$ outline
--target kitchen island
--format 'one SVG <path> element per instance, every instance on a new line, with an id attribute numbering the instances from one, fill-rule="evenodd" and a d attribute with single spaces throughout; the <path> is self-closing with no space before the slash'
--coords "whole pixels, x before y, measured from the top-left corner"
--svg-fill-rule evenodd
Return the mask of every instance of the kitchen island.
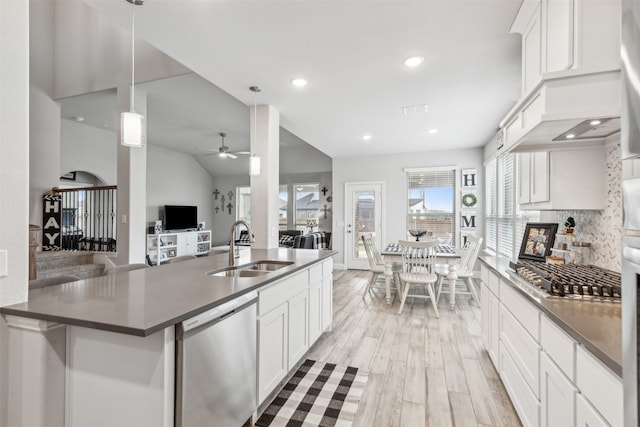
<path id="1" fill-rule="evenodd" d="M 621 304 L 617 302 L 584 301 L 558 297 L 546 298 L 510 271 L 508 258 L 479 257 L 481 262 L 482 332 L 488 352 L 501 377 L 524 426 L 561 425 L 574 426 L 601 425 L 622 426 L 622 359 Z"/>
<path id="2" fill-rule="evenodd" d="M 277 270 L 253 277 L 220 277 L 207 274 L 227 266 L 229 257 L 226 253 L 168 265 L 98 277 L 31 291 L 27 302 L 0 308 L 9 325 L 10 383 L 10 425 L 88 425 L 173 425 L 175 350 L 175 325 L 196 315 L 250 292 L 267 293 L 270 303 L 275 298 L 268 291 L 277 286 L 293 287 L 307 296 L 310 309 L 306 311 L 304 321 L 326 330 L 331 322 L 331 257 L 336 252 L 328 250 L 298 250 L 277 248 L 266 250 L 251 249 L 242 251 L 236 265 L 268 260 L 292 263 Z M 305 328 L 303 343 L 306 349 L 312 344 L 309 331 Z M 309 313 L 325 315 L 321 320 L 309 319 Z M 284 354 L 284 364 L 287 368 L 295 362 Z M 292 338 L 297 344 L 302 340 Z"/>

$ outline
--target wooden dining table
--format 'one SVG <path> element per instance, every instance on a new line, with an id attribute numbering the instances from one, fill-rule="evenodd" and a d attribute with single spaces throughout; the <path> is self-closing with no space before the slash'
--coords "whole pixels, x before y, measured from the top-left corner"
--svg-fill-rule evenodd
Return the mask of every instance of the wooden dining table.
<path id="1" fill-rule="evenodd" d="M 442 265 L 445 270 L 442 271 L 446 276 L 449 281 L 449 309 L 454 311 L 455 305 L 455 287 L 457 279 L 457 269 L 460 258 L 460 254 L 455 248 L 450 245 L 444 244 L 439 244 L 436 248 L 436 263 Z M 385 280 L 386 300 L 388 305 L 392 303 L 391 294 L 391 282 L 394 272 L 394 263 L 401 262 L 403 250 L 401 246 L 397 243 L 391 243 L 380 253 L 384 256 L 385 267 L 384 272 Z"/>

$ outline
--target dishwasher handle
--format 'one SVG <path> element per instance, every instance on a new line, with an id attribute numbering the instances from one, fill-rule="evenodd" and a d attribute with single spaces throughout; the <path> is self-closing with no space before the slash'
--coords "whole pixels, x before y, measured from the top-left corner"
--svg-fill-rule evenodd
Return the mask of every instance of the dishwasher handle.
<path id="1" fill-rule="evenodd" d="M 178 339 L 182 339 L 182 334 L 205 325 L 214 324 L 219 322 L 231 316 L 237 312 L 243 309 L 247 306 L 255 303 L 258 296 L 256 291 L 251 291 L 236 298 L 186 320 L 178 325 Z"/>

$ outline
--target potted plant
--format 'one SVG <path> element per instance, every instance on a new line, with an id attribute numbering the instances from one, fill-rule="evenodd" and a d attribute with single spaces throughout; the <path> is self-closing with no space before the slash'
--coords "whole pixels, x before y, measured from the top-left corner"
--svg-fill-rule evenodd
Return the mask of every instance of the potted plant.
<path id="1" fill-rule="evenodd" d="M 575 221 L 573 217 L 568 217 L 564 224 L 566 228 L 566 233 L 568 234 L 572 234 L 575 226 Z"/>

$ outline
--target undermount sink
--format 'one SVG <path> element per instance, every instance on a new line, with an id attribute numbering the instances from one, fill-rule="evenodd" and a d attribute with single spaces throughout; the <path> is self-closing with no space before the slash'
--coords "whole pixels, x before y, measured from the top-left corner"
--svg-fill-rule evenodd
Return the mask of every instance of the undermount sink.
<path id="1" fill-rule="evenodd" d="M 207 273 L 212 276 L 221 277 L 254 277 L 266 274 L 273 271 L 292 265 L 294 262 L 289 261 L 267 260 L 262 260 L 238 266 L 232 266 L 223 268 Z"/>
<path id="2" fill-rule="evenodd" d="M 244 266 L 241 266 L 241 268 L 253 270 L 266 271 L 274 271 L 288 266 L 293 264 L 295 262 L 288 261 L 266 260 L 258 261 L 254 263 L 248 264 Z"/>

